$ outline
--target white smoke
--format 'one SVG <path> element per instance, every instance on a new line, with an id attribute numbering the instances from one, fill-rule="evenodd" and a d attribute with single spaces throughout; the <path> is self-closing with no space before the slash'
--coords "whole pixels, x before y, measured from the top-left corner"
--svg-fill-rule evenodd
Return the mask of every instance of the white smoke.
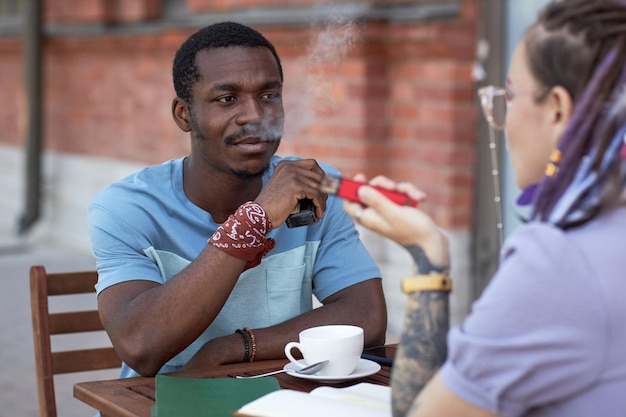
<path id="1" fill-rule="evenodd" d="M 287 75 L 287 84 L 290 92 L 289 101 L 285 103 L 285 139 L 297 138 L 301 132 L 315 123 L 318 114 L 332 112 L 337 106 L 336 99 L 333 89 L 333 81 L 326 75 L 335 73 L 342 61 L 351 50 L 358 35 L 358 25 L 351 19 L 352 15 L 338 6 L 328 4 L 319 7 L 324 7 L 323 21 L 312 22 L 311 33 L 320 32 L 313 38 L 306 55 L 296 65 L 304 70 L 299 74 L 293 74 Z"/>

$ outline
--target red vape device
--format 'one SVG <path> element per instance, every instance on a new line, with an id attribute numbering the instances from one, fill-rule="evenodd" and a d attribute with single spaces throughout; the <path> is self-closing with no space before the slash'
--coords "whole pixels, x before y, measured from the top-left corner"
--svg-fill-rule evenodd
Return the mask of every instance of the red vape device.
<path id="1" fill-rule="evenodd" d="M 362 203 L 358 196 L 357 190 L 362 186 L 368 184 L 344 178 L 334 176 L 326 175 L 320 185 L 320 190 L 325 193 L 335 195 L 341 198 L 358 203 Z M 418 207 L 418 201 L 412 199 L 405 194 L 385 189 L 380 187 L 371 186 L 381 193 L 387 198 L 398 205 L 414 207 Z"/>

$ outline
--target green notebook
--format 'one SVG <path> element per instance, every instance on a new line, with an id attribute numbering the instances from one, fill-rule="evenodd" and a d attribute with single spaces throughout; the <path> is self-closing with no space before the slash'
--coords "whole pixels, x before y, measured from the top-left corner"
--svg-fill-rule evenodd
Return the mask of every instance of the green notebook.
<path id="1" fill-rule="evenodd" d="M 266 394 L 280 389 L 277 378 L 271 377 L 265 377 L 253 379 L 219 378 L 183 378 L 164 375 L 156 375 L 156 402 L 152 409 L 152 417 L 232 417 L 232 413 L 244 405 Z"/>

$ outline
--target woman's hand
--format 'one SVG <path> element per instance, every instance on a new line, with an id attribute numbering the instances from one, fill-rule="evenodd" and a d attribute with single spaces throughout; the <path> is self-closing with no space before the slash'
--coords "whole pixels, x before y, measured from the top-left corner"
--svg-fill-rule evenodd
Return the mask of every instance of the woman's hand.
<path id="1" fill-rule="evenodd" d="M 397 205 L 389 200 L 374 188 L 363 186 L 358 189 L 358 194 L 364 205 L 356 203 L 344 201 L 344 210 L 358 223 L 371 230 L 404 246 L 416 245 L 421 247 L 432 264 L 446 267 L 449 263 L 448 239 L 430 217 L 421 210 L 411 207 Z M 397 183 L 383 176 L 377 176 L 370 181 L 369 185 L 375 186 L 404 193 L 411 198 L 420 202 L 425 200 L 426 196 L 412 184 L 404 182 Z M 365 175 L 359 174 L 354 179 L 362 182 L 366 181 Z"/>

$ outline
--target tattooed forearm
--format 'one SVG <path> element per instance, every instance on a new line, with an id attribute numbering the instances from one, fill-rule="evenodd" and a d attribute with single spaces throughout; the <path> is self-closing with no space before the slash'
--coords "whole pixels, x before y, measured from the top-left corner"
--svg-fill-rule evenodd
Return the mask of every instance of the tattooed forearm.
<path id="1" fill-rule="evenodd" d="M 439 291 L 426 291 L 410 294 L 407 304 L 403 330 L 399 348 L 395 358 L 392 373 L 392 401 L 393 417 L 405 416 L 417 395 L 444 362 L 447 354 L 447 347 L 446 338 L 449 325 L 449 297 L 447 292 Z"/>
<path id="2" fill-rule="evenodd" d="M 434 265 L 430 260 L 421 246 L 417 245 L 406 245 L 405 248 L 409 253 L 413 259 L 417 267 L 417 271 L 421 274 L 428 274 L 434 272 L 447 274 L 449 269 L 448 265 Z"/>

